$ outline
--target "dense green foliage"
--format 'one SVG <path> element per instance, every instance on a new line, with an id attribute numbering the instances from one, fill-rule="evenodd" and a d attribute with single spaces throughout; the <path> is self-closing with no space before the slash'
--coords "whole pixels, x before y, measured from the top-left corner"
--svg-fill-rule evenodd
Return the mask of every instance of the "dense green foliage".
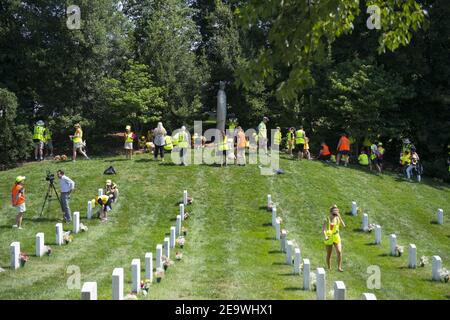
<path id="1" fill-rule="evenodd" d="M 192 129 L 194 119 L 204 119 L 205 112 L 214 111 L 219 80 L 227 82 L 228 108 L 245 128 L 256 127 L 263 114 L 271 117 L 270 127 L 280 126 L 284 128 L 303 124 L 311 136 L 313 148 L 317 148 L 320 138 L 334 142 L 341 130 L 348 130 L 360 142 L 365 132 L 373 139 L 380 139 L 389 144 L 391 157 L 395 162 L 401 138 L 412 138 L 426 164 L 426 173 L 450 179 L 445 162 L 450 142 L 450 72 L 448 51 L 450 30 L 447 20 L 450 10 L 446 0 L 314 0 L 259 1 L 255 0 L 125 0 L 119 9 L 117 0 L 76 1 L 81 11 L 81 30 L 69 30 L 66 25 L 68 1 L 45 0 L 33 1 L 6 0 L 0 3 L 0 86 L 15 94 L 18 101 L 17 113 L 18 125 L 27 124 L 30 132 L 34 121 L 42 119 L 50 123 L 53 129 L 56 151 L 70 150 L 69 135 L 75 122 L 81 122 L 93 151 L 105 152 L 103 145 L 99 147 L 104 136 L 123 129 L 127 122 L 132 123 L 136 131 L 145 131 L 161 120 L 172 130 L 183 124 Z M 380 29 L 369 29 L 367 25 L 375 22 L 366 10 L 371 4 L 380 7 Z M 17 156 L 2 158 L 3 165 L 10 165 L 27 158 L 28 150 L 15 151 Z M 23 128 L 12 125 L 11 130 L 21 132 Z"/>

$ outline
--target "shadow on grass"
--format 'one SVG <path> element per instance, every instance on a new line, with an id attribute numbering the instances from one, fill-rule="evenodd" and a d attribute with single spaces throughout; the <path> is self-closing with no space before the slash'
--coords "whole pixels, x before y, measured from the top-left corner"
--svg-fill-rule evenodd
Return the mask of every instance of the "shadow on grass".
<path id="1" fill-rule="evenodd" d="M 159 166 L 163 166 L 172 167 L 177 166 L 175 163 L 171 162 L 163 162 L 159 163 Z"/>
<path id="2" fill-rule="evenodd" d="M 429 224 L 438 225 L 439 225 L 438 221 L 434 220 L 433 220 L 429 222 L 431 223 Z"/>
<path id="3" fill-rule="evenodd" d="M 268 211 L 267 206 L 261 206 L 260 205 L 259 210 L 263 210 L 267 212 L 271 212 L 272 211 Z"/>
<path id="4" fill-rule="evenodd" d="M 172 222 L 177 221 L 177 218 L 171 218 L 170 221 Z"/>
<path id="5" fill-rule="evenodd" d="M 105 162 L 109 162 L 111 163 L 116 162 L 131 161 L 129 160 L 124 158 L 122 159 L 106 160 L 103 161 Z M 134 161 L 137 162 L 141 160 L 139 160 Z M 143 158 L 142 160 L 144 160 Z"/>
<path id="6" fill-rule="evenodd" d="M 390 254 L 384 253 L 377 255 L 380 257 L 391 257 Z"/>
<path id="7" fill-rule="evenodd" d="M 265 240 L 276 240 L 276 238 L 274 237 L 266 237 Z"/>
<path id="8" fill-rule="evenodd" d="M 145 159 L 134 160 L 135 163 L 142 163 L 157 162 L 152 159 L 144 158 Z M 127 159 L 122 159 L 125 160 Z"/>
<path id="9" fill-rule="evenodd" d="M 360 228 L 356 228 L 351 231 L 355 232 L 360 233 L 366 233 Z"/>
<path id="10" fill-rule="evenodd" d="M 295 275 L 291 272 L 289 273 L 283 273 L 277 275 L 284 277 L 289 276 L 293 276 Z"/>
<path id="11" fill-rule="evenodd" d="M 287 264 L 283 262 L 282 262 L 273 262 L 272 265 L 276 265 L 283 266 Z"/>
<path id="12" fill-rule="evenodd" d="M 272 250 L 267 253 L 271 254 L 277 254 L 282 253 L 281 250 Z"/>
<path id="13" fill-rule="evenodd" d="M 303 289 L 299 287 L 287 287 L 283 289 L 286 291 L 303 291 Z"/>
<path id="14" fill-rule="evenodd" d="M 377 244 L 373 242 L 369 242 L 371 243 L 367 243 L 364 245 L 369 246 L 376 246 Z"/>
<path id="15" fill-rule="evenodd" d="M 41 223 L 52 222 L 63 222 L 63 219 L 61 218 L 48 218 L 42 217 L 38 217 L 31 220 L 33 222 Z"/>
<path id="16" fill-rule="evenodd" d="M 273 225 L 270 223 L 265 223 L 261 225 L 264 227 L 268 227 Z"/>

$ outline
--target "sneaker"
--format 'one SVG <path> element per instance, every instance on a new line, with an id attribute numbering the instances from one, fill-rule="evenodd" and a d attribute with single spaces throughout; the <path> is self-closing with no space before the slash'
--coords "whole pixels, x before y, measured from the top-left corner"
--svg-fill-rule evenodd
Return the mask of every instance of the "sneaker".
<path id="1" fill-rule="evenodd" d="M 22 227 L 18 227 L 18 230 L 23 230 L 23 228 Z"/>
<path id="2" fill-rule="evenodd" d="M 18 228 L 18 225 L 13 225 L 12 228 Z"/>

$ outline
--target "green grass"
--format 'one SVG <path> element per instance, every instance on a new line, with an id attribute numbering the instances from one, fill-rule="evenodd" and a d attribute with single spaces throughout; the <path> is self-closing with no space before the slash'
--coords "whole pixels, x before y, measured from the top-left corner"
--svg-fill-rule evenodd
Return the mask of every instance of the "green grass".
<path id="1" fill-rule="evenodd" d="M 189 229 L 183 259 L 170 268 L 162 282 L 151 287 L 148 299 L 315 299 L 315 292 L 302 291 L 302 276 L 292 276 L 293 267 L 284 265 L 284 254 L 279 252 L 280 242 L 274 240 L 274 229 L 270 226 L 271 214 L 262 208 L 266 203 L 266 196 L 269 192 L 278 206 L 278 211 L 289 234 L 288 239 L 295 240 L 302 250 L 302 258 L 310 258 L 312 270 L 325 265 L 324 248 L 321 239 L 321 224 L 331 204 L 337 203 L 348 227 L 342 232 L 344 251 L 344 273 L 337 273 L 333 254 L 333 269 L 327 273 L 327 291 L 331 291 L 334 280 L 345 281 L 349 299 L 358 299 L 363 292 L 374 292 L 378 299 L 450 299 L 448 284 L 431 282 L 431 255 L 439 255 L 448 269 L 450 258 L 450 233 L 449 229 L 450 187 L 427 180 L 420 184 L 404 182 L 391 175 L 378 176 L 352 168 L 335 167 L 316 162 L 281 160 L 280 164 L 287 174 L 269 177 L 260 175 L 257 166 L 219 168 L 204 165 L 184 167 L 164 165 L 148 160 L 150 155 L 139 155 L 132 161 L 113 158 L 63 163 L 37 163 L 0 173 L 0 266 L 7 271 L 0 273 L 0 299 L 79 299 L 80 290 L 67 288 L 67 267 L 74 264 L 81 268 L 81 281 L 97 281 L 99 299 L 111 299 L 111 273 L 115 267 L 123 267 L 125 271 L 125 292 L 131 291 L 131 259 L 140 258 L 144 277 L 144 254 L 155 251 L 156 244 L 161 243 L 175 221 L 183 189 L 188 189 L 196 201 L 186 209 L 191 215 L 184 225 Z M 61 167 L 78 184 L 71 203 L 72 211 L 81 211 L 82 222 L 90 227 L 88 232 L 75 235 L 75 240 L 67 246 L 55 247 L 55 230 L 60 214 L 55 201 L 50 205 L 43 219 L 33 219 L 40 210 L 46 190 L 45 173 L 47 169 L 54 171 Z M 112 163 L 119 173 L 114 179 L 119 185 L 121 196 L 107 224 L 86 220 L 86 202 L 94 197 L 106 178 L 102 173 Z M 33 255 L 36 232 L 45 232 L 46 243 L 54 249 L 52 256 L 39 258 L 32 256 L 25 267 L 13 272 L 9 267 L 9 244 L 20 240 L 22 250 Z M 10 205 L 10 190 L 12 181 L 19 174 L 26 176 L 27 206 L 28 210 L 22 231 L 11 229 L 16 211 Z M 348 216 L 352 199 L 356 201 L 369 215 L 370 223 L 380 224 L 383 229 L 382 246 L 372 245 L 374 234 L 360 232 L 361 217 Z M 430 265 L 413 270 L 407 268 L 407 247 L 408 243 L 416 243 L 419 257 L 423 255 L 430 257 Z M 366 289 L 367 269 L 371 264 L 381 267 L 382 288 L 378 290 Z M 403 257 L 389 257 L 389 233 L 396 233 L 399 244 L 406 246 Z M 434 223 L 437 208 L 442 208 L 446 216 L 443 227 Z"/>

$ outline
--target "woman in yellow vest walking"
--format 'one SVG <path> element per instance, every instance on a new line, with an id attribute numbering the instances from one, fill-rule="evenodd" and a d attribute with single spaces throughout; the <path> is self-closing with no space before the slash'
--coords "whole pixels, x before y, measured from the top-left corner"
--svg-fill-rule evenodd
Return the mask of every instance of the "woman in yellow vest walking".
<path id="1" fill-rule="evenodd" d="M 75 124 L 75 126 L 74 126 L 76 130 L 74 134 L 74 135 L 69 136 L 70 138 L 73 142 L 73 159 L 74 163 L 76 161 L 77 153 L 78 152 L 84 156 L 88 161 L 90 159 L 89 158 L 83 149 L 84 145 L 83 140 L 83 132 L 81 128 L 80 124 Z"/>
<path id="2" fill-rule="evenodd" d="M 124 146 L 125 151 L 126 159 L 131 160 L 133 155 L 133 143 L 135 138 L 135 134 L 131 131 L 131 127 L 132 126 L 128 125 L 126 127 L 126 132 L 124 133 L 124 137 L 125 141 Z"/>
<path id="3" fill-rule="evenodd" d="M 35 150 L 35 160 L 38 161 L 42 161 L 43 159 L 43 152 L 45 140 L 45 123 L 41 120 L 40 120 L 35 124 L 33 134 L 33 139 Z"/>
<path id="4" fill-rule="evenodd" d="M 324 220 L 322 229 L 324 238 L 324 243 L 326 247 L 326 260 L 328 269 L 331 269 L 331 257 L 333 245 L 336 251 L 338 263 L 338 270 L 343 273 L 342 264 L 342 248 L 340 234 L 339 234 L 341 226 L 345 228 L 345 224 L 341 217 L 338 207 L 334 204 L 330 209 L 330 213 L 328 218 Z"/>

